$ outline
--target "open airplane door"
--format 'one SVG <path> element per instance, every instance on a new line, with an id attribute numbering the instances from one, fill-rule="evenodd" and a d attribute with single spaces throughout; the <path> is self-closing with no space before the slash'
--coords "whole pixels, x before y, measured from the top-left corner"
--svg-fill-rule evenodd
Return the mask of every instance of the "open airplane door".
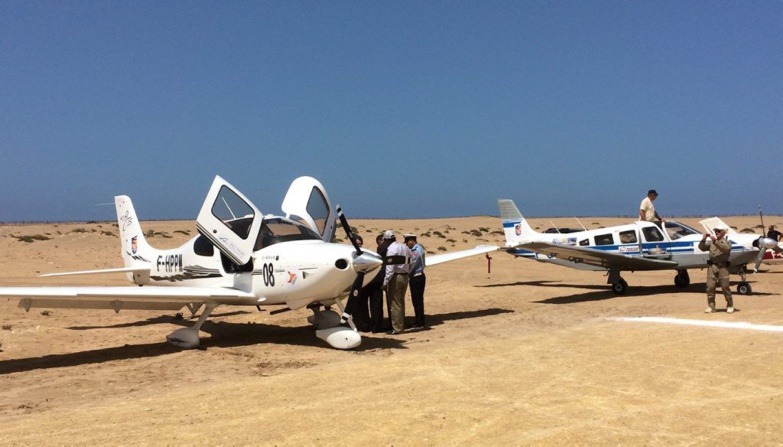
<path id="1" fill-rule="evenodd" d="M 336 213 L 324 188 L 318 180 L 307 175 L 294 180 L 288 190 L 281 207 L 287 218 L 298 220 L 304 223 L 321 236 L 322 240 L 330 243 L 333 239 L 335 234 L 336 220 Z"/>
<path id="2" fill-rule="evenodd" d="M 732 235 L 737 234 L 737 232 L 727 224 L 717 217 L 714 217 L 706 219 L 699 221 L 699 222 L 708 233 L 714 234 L 714 228 L 720 228 L 727 229 L 727 234 Z"/>
<path id="3" fill-rule="evenodd" d="M 253 250 L 263 219 L 262 213 L 242 194 L 220 176 L 216 176 L 210 189 L 196 221 L 197 231 L 207 238 L 227 257 L 237 265 L 244 265 L 250 260 Z"/>

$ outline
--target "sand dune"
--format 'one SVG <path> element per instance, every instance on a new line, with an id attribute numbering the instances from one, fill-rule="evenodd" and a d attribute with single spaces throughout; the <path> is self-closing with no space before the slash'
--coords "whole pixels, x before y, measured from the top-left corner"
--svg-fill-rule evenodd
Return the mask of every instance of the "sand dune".
<path id="1" fill-rule="evenodd" d="M 181 350 L 165 344 L 164 336 L 183 323 L 162 312 L 60 310 L 23 312 L 14 300 L 0 300 L 0 444 L 214 444 L 485 445 L 491 444 L 776 445 L 783 430 L 783 334 L 770 331 L 619 321 L 619 317 L 663 317 L 783 326 L 783 265 L 764 266 L 765 273 L 748 276 L 755 294 L 734 297 L 738 313 L 705 315 L 704 272 L 691 270 L 691 287 L 684 291 L 674 287 L 672 271 L 627 273 L 629 296 L 613 296 L 602 273 L 578 271 L 511 257 L 500 251 L 492 255 L 490 274 L 483 255 L 429 268 L 426 296 L 429 329 L 396 336 L 368 334 L 357 351 L 337 351 L 316 338 L 303 310 L 274 315 L 240 307 L 220 307 L 203 327 L 203 350 Z M 117 267 L 121 265 L 114 223 L 0 225 L 0 286 L 39 285 L 126 285 L 123 276 L 39 278 L 40 273 Z M 486 244 L 503 245 L 499 218 L 486 216 L 427 220 L 351 220 L 370 248 L 375 235 L 385 229 L 426 234 L 420 241 L 433 254 Z M 195 234 L 194 222 L 159 221 L 142 223 L 153 244 L 162 248 L 177 246 Z M 756 217 L 724 217 L 734 228 L 760 231 Z M 579 226 L 573 219 L 530 219 L 532 227 Z M 590 228 L 624 223 L 628 219 L 595 217 L 578 219 Z M 783 225 L 783 216 L 765 216 L 765 223 Z M 695 226 L 699 218 L 681 220 Z"/>

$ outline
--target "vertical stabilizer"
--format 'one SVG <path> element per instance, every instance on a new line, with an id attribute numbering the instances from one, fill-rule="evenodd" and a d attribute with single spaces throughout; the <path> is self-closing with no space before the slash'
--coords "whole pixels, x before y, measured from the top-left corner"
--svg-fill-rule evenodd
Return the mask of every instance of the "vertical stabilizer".
<path id="1" fill-rule="evenodd" d="M 116 196 L 115 201 L 121 244 L 121 253 L 124 261 L 125 267 L 137 267 L 150 263 L 152 249 L 145 239 L 139 222 L 131 200 L 128 196 Z"/>
<path id="2" fill-rule="evenodd" d="M 507 247 L 512 247 L 524 242 L 528 242 L 537 239 L 539 234 L 532 229 L 520 212 L 513 201 L 509 199 L 498 199 L 498 205 L 502 221 Z"/>

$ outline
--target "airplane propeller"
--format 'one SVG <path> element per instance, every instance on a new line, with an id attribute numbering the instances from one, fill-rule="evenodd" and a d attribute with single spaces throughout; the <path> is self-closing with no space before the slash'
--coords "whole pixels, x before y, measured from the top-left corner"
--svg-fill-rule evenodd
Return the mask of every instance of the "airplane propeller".
<path id="1" fill-rule="evenodd" d="M 364 279 L 365 272 L 371 270 L 373 266 L 377 265 L 379 260 L 362 250 L 358 243 L 354 234 L 339 204 L 336 207 L 337 214 L 341 224 L 347 236 L 356 250 L 353 262 L 354 269 L 358 274 L 352 285 L 348 299 L 340 321 L 341 325 L 347 322 L 355 331 L 356 329 L 352 320 L 352 316 L 358 305 L 358 301 Z"/>

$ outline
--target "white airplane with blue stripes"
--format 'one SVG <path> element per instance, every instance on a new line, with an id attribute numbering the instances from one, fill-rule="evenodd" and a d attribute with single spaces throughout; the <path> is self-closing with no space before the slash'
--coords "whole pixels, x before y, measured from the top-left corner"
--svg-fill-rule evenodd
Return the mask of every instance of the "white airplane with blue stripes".
<path id="1" fill-rule="evenodd" d="M 577 269 L 609 272 L 607 281 L 615 294 L 622 295 L 627 292 L 628 284 L 621 276 L 621 272 L 643 270 L 677 270 L 674 282 L 677 287 L 686 288 L 691 284 L 687 269 L 707 268 L 710 254 L 698 248 L 702 233 L 684 224 L 670 220 L 659 222 L 636 221 L 628 224 L 598 229 L 555 233 L 540 233 L 532 229 L 511 199 L 497 199 L 506 241 L 506 251 L 513 256 L 533 259 Z M 763 250 L 777 245 L 774 240 L 756 235 L 737 233 L 718 218 L 714 217 L 700 221 L 706 233 L 714 234 L 714 228 L 728 228 L 727 236 L 731 242 L 730 271 L 741 276 L 741 280 L 736 287 L 739 294 L 750 294 L 752 290 L 746 279 L 746 265 L 754 263 Z"/>

